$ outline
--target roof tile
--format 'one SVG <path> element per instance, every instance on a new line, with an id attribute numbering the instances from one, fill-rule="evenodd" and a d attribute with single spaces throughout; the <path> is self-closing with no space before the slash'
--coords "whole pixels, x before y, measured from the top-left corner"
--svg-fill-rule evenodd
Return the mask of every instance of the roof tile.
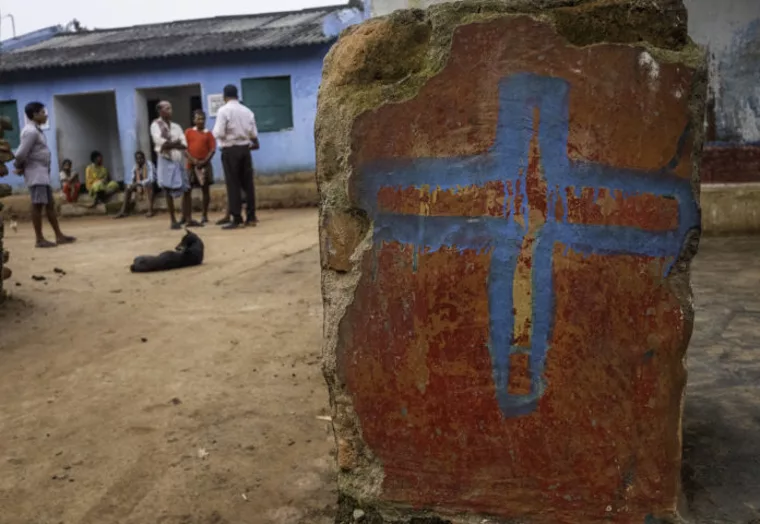
<path id="1" fill-rule="evenodd" d="M 45 41 L 0 55 L 0 71 L 6 72 L 90 65 L 137 60 L 166 58 L 202 54 L 280 48 L 328 43 L 334 39 L 323 32 L 323 20 L 332 14 L 348 8 L 344 5 L 293 12 L 272 13 L 180 21 L 123 28 L 59 34 Z"/>

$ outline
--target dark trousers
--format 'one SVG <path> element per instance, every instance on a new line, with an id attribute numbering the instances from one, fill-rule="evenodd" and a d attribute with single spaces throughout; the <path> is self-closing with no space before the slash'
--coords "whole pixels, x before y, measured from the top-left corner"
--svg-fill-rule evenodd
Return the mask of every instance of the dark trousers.
<path id="1" fill-rule="evenodd" d="M 238 221 L 242 219 L 242 207 L 241 192 L 245 192 L 246 200 L 246 217 L 248 221 L 256 218 L 255 205 L 255 192 L 253 176 L 253 166 L 250 148 L 246 146 L 231 146 L 222 149 L 222 161 L 227 191 L 228 211 L 232 218 Z"/>

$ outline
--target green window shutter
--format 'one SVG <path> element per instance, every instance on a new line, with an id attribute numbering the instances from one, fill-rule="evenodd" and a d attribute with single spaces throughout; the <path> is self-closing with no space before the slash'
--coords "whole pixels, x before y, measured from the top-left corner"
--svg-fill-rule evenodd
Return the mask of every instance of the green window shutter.
<path id="1" fill-rule="evenodd" d="M 16 101 L 0 101 L 0 116 L 5 116 L 10 118 L 13 126 L 13 131 L 4 131 L 4 137 L 11 145 L 12 149 L 16 149 L 19 145 L 20 141 L 20 130 L 17 105 Z"/>
<path id="2" fill-rule="evenodd" d="M 242 80 L 242 102 L 255 113 L 257 126 L 260 132 L 272 132 L 293 128 L 293 122 L 291 87 L 291 80 L 289 76 L 282 77 L 252 78 Z"/>

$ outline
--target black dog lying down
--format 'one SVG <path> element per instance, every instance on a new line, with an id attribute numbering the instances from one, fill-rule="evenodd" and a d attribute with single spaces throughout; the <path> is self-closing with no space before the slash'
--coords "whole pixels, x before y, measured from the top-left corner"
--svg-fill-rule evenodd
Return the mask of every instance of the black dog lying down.
<path id="1" fill-rule="evenodd" d="M 156 256 L 139 256 L 135 258 L 133 263 L 130 267 L 131 272 L 150 272 L 170 270 L 194 266 L 202 264 L 204 256 L 204 245 L 200 237 L 188 230 L 185 235 L 175 249 L 175 251 L 166 251 Z"/>

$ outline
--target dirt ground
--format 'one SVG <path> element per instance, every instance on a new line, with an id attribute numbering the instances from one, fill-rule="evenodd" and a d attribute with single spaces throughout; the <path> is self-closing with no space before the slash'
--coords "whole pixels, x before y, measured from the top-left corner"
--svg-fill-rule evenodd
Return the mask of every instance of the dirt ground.
<path id="1" fill-rule="evenodd" d="M 65 230 L 79 237 L 78 244 L 47 251 L 32 249 L 30 224 L 6 233 L 14 277 L 8 284 L 14 298 L 0 313 L 0 524 L 325 524 L 332 522 L 336 504 L 333 441 L 326 421 L 328 399 L 320 368 L 321 320 L 316 210 L 262 212 L 260 228 L 231 232 L 210 228 L 200 231 L 207 248 L 206 263 L 201 267 L 165 274 L 131 275 L 127 268 L 134 256 L 173 248 L 181 235 L 168 230 L 165 217 L 117 222 L 105 218 L 64 221 Z M 756 291 L 760 273 L 760 239 L 707 239 L 694 267 L 697 326 L 689 357 L 690 377 L 686 408 L 684 484 L 694 523 L 747 523 L 760 516 L 760 295 Z"/>
<path id="2" fill-rule="evenodd" d="M 321 348 L 321 309 L 316 210 L 262 212 L 260 228 L 225 233 L 214 227 L 201 230 L 207 254 L 204 266 L 171 273 L 132 276 L 127 269 L 134 256 L 174 248 L 181 235 L 169 230 L 166 217 L 136 218 L 118 222 L 107 219 L 81 219 L 64 222 L 66 233 L 78 236 L 78 244 L 51 250 L 33 250 L 30 224 L 22 224 L 17 234 L 7 229 L 6 247 L 12 252 L 10 266 L 15 273 L 8 286 L 15 298 L 0 314 L 0 519 L 1 524 L 149 524 L 330 523 L 336 501 L 332 437 L 325 421 L 316 418 L 328 414 L 328 398 L 319 363 Z M 32 274 L 47 277 L 43 282 L 32 281 Z"/>
<path id="3" fill-rule="evenodd" d="M 760 291 L 760 237 L 745 238 L 704 238 L 692 271 L 695 308 L 695 327 L 688 353 L 689 375 L 684 416 L 684 456 L 683 483 L 694 523 L 760 524 Z"/>

